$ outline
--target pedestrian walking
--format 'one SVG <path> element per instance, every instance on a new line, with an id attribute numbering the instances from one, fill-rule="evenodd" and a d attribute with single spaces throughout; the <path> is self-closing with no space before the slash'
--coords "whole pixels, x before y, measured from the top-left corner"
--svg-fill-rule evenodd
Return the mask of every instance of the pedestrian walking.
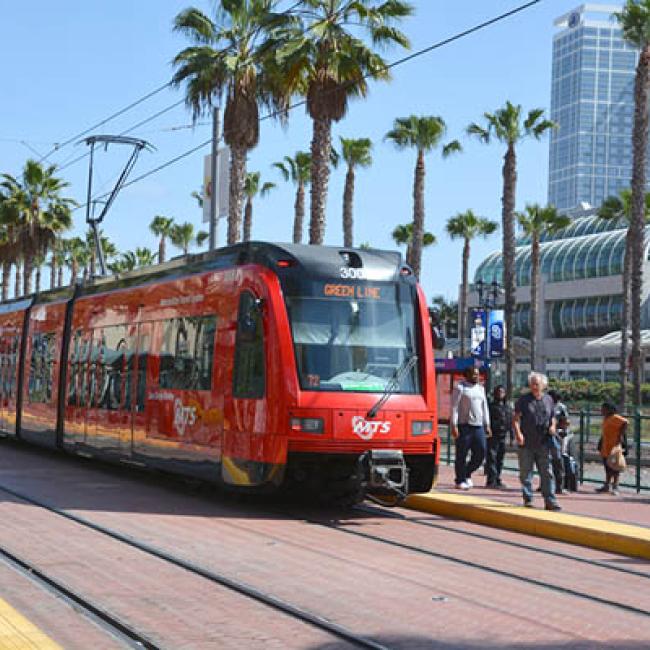
<path id="1" fill-rule="evenodd" d="M 595 491 L 602 493 L 610 492 L 613 494 L 618 494 L 620 472 L 613 469 L 609 466 L 607 460 L 615 446 L 621 445 L 624 454 L 627 454 L 626 431 L 628 424 L 628 420 L 617 413 L 617 410 L 614 404 L 610 402 L 606 402 L 602 404 L 601 411 L 603 417 L 602 426 L 602 434 L 598 444 L 598 449 L 602 458 L 605 471 L 605 483 Z"/>
<path id="2" fill-rule="evenodd" d="M 549 458 L 551 438 L 556 432 L 555 406 L 551 397 L 545 393 L 548 383 L 546 376 L 536 372 L 530 372 L 528 379 L 530 392 L 520 397 L 515 404 L 513 419 L 513 426 L 519 450 L 520 477 L 525 507 L 533 507 L 533 495 L 532 486 L 533 468 L 536 464 L 541 480 L 541 487 L 546 509 L 553 511 L 561 510 L 555 495 L 554 477 L 551 471 Z"/>
<path id="3" fill-rule="evenodd" d="M 503 489 L 507 487 L 501 479 L 501 475 L 506 448 L 506 439 L 508 435 L 512 436 L 512 409 L 506 401 L 506 391 L 504 385 L 498 385 L 494 388 L 492 398 L 489 402 L 489 415 L 492 435 L 487 440 L 487 453 L 485 466 L 487 478 L 486 487 Z"/>
<path id="4" fill-rule="evenodd" d="M 554 405 L 554 413 L 556 424 L 556 428 L 555 433 L 549 438 L 549 454 L 555 481 L 555 494 L 563 494 L 564 479 L 563 440 L 566 436 L 569 423 L 568 412 L 567 407 L 562 403 L 560 393 L 554 390 L 549 390 L 548 395 L 552 398 Z"/>
<path id="5" fill-rule="evenodd" d="M 452 435 L 455 440 L 456 451 L 455 462 L 455 485 L 457 489 L 469 490 L 473 485 L 471 476 L 483 463 L 486 452 L 486 437 L 491 436 L 490 427 L 489 410 L 484 388 L 479 381 L 480 377 L 478 368 L 470 368 L 465 371 L 465 379 L 455 386 L 452 398 Z M 469 462 L 466 458 L 470 454 Z"/>

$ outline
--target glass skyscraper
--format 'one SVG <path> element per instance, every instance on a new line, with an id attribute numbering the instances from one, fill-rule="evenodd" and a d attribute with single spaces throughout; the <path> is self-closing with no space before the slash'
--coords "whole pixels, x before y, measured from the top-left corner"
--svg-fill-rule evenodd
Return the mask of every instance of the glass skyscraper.
<path id="1" fill-rule="evenodd" d="M 600 5 L 587 3 L 555 20 L 554 25 L 562 29 L 554 36 L 552 67 L 551 117 L 560 127 L 551 134 L 550 146 L 548 202 L 566 211 L 590 207 L 598 208 L 607 196 L 618 194 L 621 189 L 629 187 L 631 179 L 632 155 L 631 139 L 634 109 L 634 82 L 637 50 L 624 42 L 613 13 L 622 7 L 615 5 Z"/>

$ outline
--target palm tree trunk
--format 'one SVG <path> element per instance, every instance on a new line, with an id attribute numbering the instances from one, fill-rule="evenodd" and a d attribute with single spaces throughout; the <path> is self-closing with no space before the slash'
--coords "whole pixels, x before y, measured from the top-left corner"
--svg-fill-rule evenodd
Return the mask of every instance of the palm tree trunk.
<path id="1" fill-rule="evenodd" d="M 58 269 L 57 287 L 62 287 L 63 285 L 63 274 L 64 270 L 62 265 Z"/>
<path id="2" fill-rule="evenodd" d="M 166 253 L 165 246 L 165 238 L 163 235 L 160 239 L 159 243 L 159 247 L 158 260 L 161 264 L 165 262 Z"/>
<path id="3" fill-rule="evenodd" d="M 506 352 L 506 371 L 507 399 L 511 400 L 513 395 L 515 355 L 514 344 L 514 314 L 516 298 L 516 292 L 514 268 L 515 258 L 515 231 L 514 216 L 517 175 L 516 168 L 516 156 L 514 144 L 510 143 L 504 158 L 504 162 L 502 170 L 503 180 L 502 213 L 503 250 L 505 301 Z"/>
<path id="4" fill-rule="evenodd" d="M 619 363 L 620 385 L 619 408 L 621 412 L 625 412 L 627 396 L 628 374 L 628 344 L 629 330 L 630 308 L 630 280 L 632 260 L 632 241 L 630 236 L 629 228 L 626 237 L 626 243 L 623 262 L 622 291 L 621 343 Z"/>
<path id="5" fill-rule="evenodd" d="M 470 247 L 470 240 L 465 237 L 462 256 L 462 282 L 460 299 L 459 304 L 459 328 L 460 355 L 463 359 L 466 354 L 466 328 L 468 317 L 467 309 L 468 301 L 469 271 Z"/>
<path id="6" fill-rule="evenodd" d="M 299 244 L 302 242 L 303 226 L 305 211 L 305 189 L 304 182 L 300 179 L 297 189 L 295 203 L 295 212 L 293 234 L 293 243 Z"/>
<path id="7" fill-rule="evenodd" d="M 1 299 L 4 303 L 8 298 L 9 290 L 9 286 L 11 271 L 11 266 L 12 266 L 10 262 L 5 261 L 2 265 Z"/>
<path id="8" fill-rule="evenodd" d="M 251 197 L 247 197 L 247 198 L 244 210 L 243 238 L 243 241 L 247 242 L 251 240 L 252 225 L 253 213 L 253 206 Z"/>
<path id="9" fill-rule="evenodd" d="M 25 257 L 23 272 L 23 295 L 28 296 L 31 292 L 31 286 L 33 267 L 32 261 L 29 255 Z"/>
<path id="10" fill-rule="evenodd" d="M 313 134 L 311 146 L 312 161 L 311 166 L 311 195 L 309 241 L 310 245 L 322 245 L 324 238 L 326 219 L 326 205 L 330 172 L 331 140 L 331 119 L 322 117 L 313 119 Z"/>
<path id="11" fill-rule="evenodd" d="M 246 151 L 245 147 L 232 145 L 231 150 L 230 179 L 229 194 L 229 207 L 227 241 L 228 245 L 232 245 L 238 242 L 241 236 L 241 225 L 242 203 L 244 183 L 246 174 Z"/>
<path id="12" fill-rule="evenodd" d="M 41 275 L 42 271 L 41 266 L 37 266 L 36 268 L 35 275 L 35 293 L 40 293 L 41 279 Z"/>
<path id="13" fill-rule="evenodd" d="M 531 275 L 530 314 L 530 356 L 531 370 L 535 370 L 538 368 L 537 349 L 537 340 L 538 334 L 537 329 L 539 281 L 540 269 L 540 241 L 539 232 L 535 231 L 532 236 L 531 249 Z"/>
<path id="14" fill-rule="evenodd" d="M 641 310 L 644 254 L 645 246 L 644 230 L 645 214 L 646 167 L 648 136 L 648 95 L 650 64 L 650 46 L 646 46 L 641 52 L 637 66 L 635 82 L 635 112 L 632 142 L 633 149 L 632 192 L 632 212 L 629 230 L 633 244 L 632 255 L 631 284 L 632 365 L 633 369 L 633 402 L 636 409 L 641 407 L 641 385 L 643 377 L 644 363 L 641 351 Z"/>
<path id="15" fill-rule="evenodd" d="M 422 150 L 418 150 L 415 172 L 413 195 L 414 204 L 412 237 L 411 248 L 411 259 L 409 263 L 413 269 L 415 275 L 419 280 L 421 269 L 421 261 L 423 245 L 425 213 L 424 198 L 425 169 L 424 154 Z"/>
<path id="16" fill-rule="evenodd" d="M 343 243 L 345 247 L 353 247 L 353 202 L 355 182 L 354 166 L 350 165 L 347 171 L 343 199 Z"/>
<path id="17" fill-rule="evenodd" d="M 74 259 L 71 264 L 71 270 L 70 285 L 73 286 L 75 285 L 77 279 L 78 269 L 78 265 L 77 263 Z"/>
<path id="18" fill-rule="evenodd" d="M 21 282 L 22 278 L 21 273 L 21 266 L 22 264 L 20 260 L 16 261 L 15 278 L 14 297 L 19 297 L 21 294 Z"/>
<path id="19" fill-rule="evenodd" d="M 89 268 L 89 274 L 91 278 L 94 278 L 96 274 L 96 246 L 94 240 L 92 245 L 90 253 Z"/>

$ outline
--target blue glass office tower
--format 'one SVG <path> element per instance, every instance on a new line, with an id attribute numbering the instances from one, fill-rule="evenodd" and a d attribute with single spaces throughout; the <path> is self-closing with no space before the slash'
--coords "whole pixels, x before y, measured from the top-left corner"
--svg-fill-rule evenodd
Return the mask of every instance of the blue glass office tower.
<path id="1" fill-rule="evenodd" d="M 558 18 L 554 24 L 561 29 L 554 37 L 552 68 L 551 119 L 559 123 L 559 129 L 552 133 L 550 143 L 548 201 L 561 210 L 569 211 L 581 208 L 599 207 L 607 196 L 614 195 L 630 185 L 632 161 L 631 138 L 634 108 L 634 79 L 638 52 L 624 41 L 613 12 L 620 11 L 620 6 L 587 3 Z"/>

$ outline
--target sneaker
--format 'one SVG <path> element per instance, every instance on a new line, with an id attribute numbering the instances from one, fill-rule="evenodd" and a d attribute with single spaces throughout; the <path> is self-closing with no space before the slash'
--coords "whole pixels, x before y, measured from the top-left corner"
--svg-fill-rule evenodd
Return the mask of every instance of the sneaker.
<path id="1" fill-rule="evenodd" d="M 455 483 L 455 489 L 464 490 L 468 490 L 471 488 L 470 487 L 466 481 L 462 481 L 461 483 Z"/>
<path id="2" fill-rule="evenodd" d="M 496 486 L 499 489 L 504 490 L 508 489 L 508 487 L 503 481 L 499 480 L 498 479 Z"/>
<path id="3" fill-rule="evenodd" d="M 532 500 L 526 500 L 525 498 L 523 505 L 527 508 L 534 508 L 534 506 Z"/>
<path id="4" fill-rule="evenodd" d="M 614 495 L 618 496 L 620 493 L 618 488 L 617 487 L 613 487 L 611 490 L 611 494 Z"/>
<path id="5" fill-rule="evenodd" d="M 545 505 L 545 509 L 549 511 L 561 511 L 562 509 L 560 505 L 558 503 L 554 502 L 550 502 Z"/>
<path id="6" fill-rule="evenodd" d="M 565 493 L 566 492 L 562 489 L 564 488 L 557 488 L 555 492 L 556 495 L 561 495 Z"/>
<path id="7" fill-rule="evenodd" d="M 485 486 L 487 488 L 492 489 L 496 489 L 498 488 L 498 484 L 495 482 L 487 482 Z"/>
<path id="8" fill-rule="evenodd" d="M 596 489 L 595 492 L 600 493 L 606 493 L 610 491 L 609 485 L 605 484 L 601 486 L 602 487 Z"/>
<path id="9" fill-rule="evenodd" d="M 473 480 L 472 482 L 471 478 L 467 478 L 465 481 L 466 484 L 468 489 L 474 487 Z"/>

